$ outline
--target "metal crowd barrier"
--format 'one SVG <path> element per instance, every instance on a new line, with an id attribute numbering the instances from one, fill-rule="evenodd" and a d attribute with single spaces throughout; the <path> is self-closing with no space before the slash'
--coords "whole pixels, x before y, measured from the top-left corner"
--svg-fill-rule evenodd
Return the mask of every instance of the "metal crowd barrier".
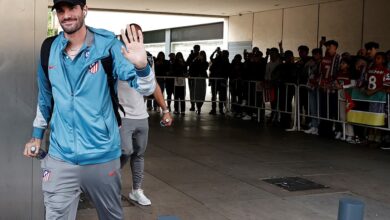
<path id="1" fill-rule="evenodd" d="M 298 93 L 297 85 L 291 83 L 287 83 L 282 85 L 274 86 L 276 85 L 268 85 L 262 81 L 238 80 L 234 80 L 229 84 L 237 89 L 240 87 L 248 91 L 243 91 L 243 100 L 246 100 L 245 104 L 231 102 L 232 105 L 239 105 L 246 108 L 252 108 L 257 109 L 257 121 L 260 122 L 261 118 L 262 111 L 266 111 L 271 112 L 271 116 L 273 114 L 278 118 L 280 117 L 280 113 L 284 113 L 293 115 L 293 127 L 296 127 L 297 121 L 297 115 L 293 113 L 296 112 L 296 106 L 289 103 L 287 98 L 290 91 L 292 90 L 294 95 L 292 96 L 297 97 Z M 270 105 L 271 101 L 268 96 L 271 92 L 277 97 L 274 97 L 273 105 Z M 282 94 L 285 100 L 281 100 Z M 288 110 L 290 104 L 291 104 L 291 110 Z M 284 90 L 284 94 L 280 93 Z M 280 102 L 285 101 L 282 103 Z"/>
<path id="2" fill-rule="evenodd" d="M 358 126 L 366 128 L 376 129 L 379 130 L 390 131 L 390 117 L 388 117 L 388 111 L 390 108 L 390 94 L 386 95 L 386 104 L 387 111 L 385 110 L 385 113 L 387 117 L 387 127 L 364 125 L 366 124 L 354 123 L 349 122 L 346 120 L 341 120 L 340 116 L 340 112 L 341 105 L 339 104 L 348 101 L 339 94 L 344 90 L 336 90 L 337 96 L 337 118 L 330 118 L 330 104 L 329 100 L 330 92 L 327 92 L 326 101 L 326 117 L 320 117 L 320 91 L 317 87 L 315 90 L 317 102 L 317 111 L 314 115 L 309 109 L 308 113 L 302 113 L 302 111 L 299 111 L 302 105 L 298 104 L 297 108 L 299 113 L 298 122 L 298 131 L 301 130 L 300 120 L 299 119 L 303 117 L 313 118 L 319 120 L 325 120 L 342 124 L 342 135 L 345 140 L 345 136 L 346 137 L 345 133 L 346 129 L 346 125 L 349 124 L 354 126 Z M 306 85 L 299 85 L 299 90 L 300 92 L 302 87 L 308 90 L 308 105 L 310 105 L 310 99 L 309 90 L 310 88 Z M 368 102 L 375 103 L 381 103 L 383 102 L 370 101 Z M 365 101 L 351 99 L 354 101 L 358 101 L 363 102 Z M 298 94 L 298 98 L 300 97 Z M 299 99 L 298 102 L 299 104 Z"/>
<path id="3" fill-rule="evenodd" d="M 390 117 L 387 117 L 387 127 L 381 127 L 352 123 L 340 119 L 340 103 L 347 101 L 338 94 L 342 91 L 336 90 L 337 100 L 337 114 L 331 111 L 330 92 L 326 92 L 326 113 L 320 114 L 320 91 L 318 88 L 314 89 L 314 93 L 310 94 L 312 90 L 306 85 L 297 85 L 292 83 L 288 83 L 276 85 L 268 85 L 263 82 L 247 80 L 228 80 L 223 78 L 187 77 L 181 77 L 185 82 L 186 92 L 185 99 L 180 101 L 190 102 L 219 103 L 223 103 L 226 111 L 231 111 L 233 106 L 239 106 L 257 111 L 257 121 L 260 122 L 262 115 L 266 112 L 273 114 L 280 119 L 280 113 L 290 114 L 292 121 L 292 130 L 301 131 L 302 129 L 301 123 L 302 119 L 315 119 L 319 121 L 328 121 L 342 124 L 342 136 L 345 138 L 346 124 L 381 130 L 390 131 Z M 211 100 L 211 95 L 212 89 L 224 90 L 222 93 L 226 92 L 226 100 Z M 196 91 L 200 88 L 205 90 L 205 99 L 199 99 L 191 92 Z M 166 83 L 168 79 L 174 81 L 179 77 L 155 77 L 159 80 L 163 79 Z M 310 106 L 314 100 L 312 100 L 315 96 L 316 108 L 316 112 L 312 112 Z M 386 105 L 388 111 L 390 108 L 390 95 L 387 93 L 387 101 Z M 271 91 L 274 95 L 272 105 L 268 95 Z M 307 103 L 302 103 L 301 95 L 307 96 Z M 174 97 L 165 101 L 179 101 Z M 293 94 L 293 102 L 287 103 L 292 100 L 287 98 Z M 175 94 L 175 86 L 173 86 L 173 94 Z M 166 87 L 164 91 L 166 99 Z M 304 110 L 302 106 L 306 107 Z"/>
<path id="4" fill-rule="evenodd" d="M 190 102 L 217 103 L 215 104 L 222 103 L 227 108 L 229 102 L 228 89 L 228 80 L 224 78 L 219 78 L 213 77 L 209 78 L 203 77 L 182 77 L 156 76 L 157 82 L 164 82 L 163 92 L 164 97 L 166 101 L 172 102 L 179 101 Z M 226 96 L 224 101 L 219 100 L 219 93 L 217 100 L 211 100 L 211 96 L 212 89 L 216 89 L 220 90 L 220 87 L 225 88 Z M 181 79 L 185 89 L 184 99 L 180 100 L 175 97 L 176 89 L 175 83 L 178 83 Z M 194 94 L 204 89 L 204 95 L 205 99 L 198 99 L 200 95 Z M 167 98 L 167 86 L 172 87 L 168 90 L 172 89 L 170 96 L 174 95 L 172 96 L 175 98 Z M 150 101 L 154 100 L 153 95 L 146 98 L 149 102 Z M 223 84 L 226 86 L 219 86 Z"/>

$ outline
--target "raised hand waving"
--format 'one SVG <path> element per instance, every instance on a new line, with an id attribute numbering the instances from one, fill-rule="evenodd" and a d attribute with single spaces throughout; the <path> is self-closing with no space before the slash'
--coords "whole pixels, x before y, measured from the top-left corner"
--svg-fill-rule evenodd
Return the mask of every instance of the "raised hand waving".
<path id="1" fill-rule="evenodd" d="M 136 29 L 135 25 L 127 25 L 126 28 L 126 33 L 122 28 L 121 33 L 121 34 L 124 44 L 121 49 L 122 53 L 125 57 L 127 59 L 132 63 L 134 64 L 137 69 L 144 69 L 147 65 L 147 56 L 143 42 L 143 35 L 141 30 L 140 29 Z"/>

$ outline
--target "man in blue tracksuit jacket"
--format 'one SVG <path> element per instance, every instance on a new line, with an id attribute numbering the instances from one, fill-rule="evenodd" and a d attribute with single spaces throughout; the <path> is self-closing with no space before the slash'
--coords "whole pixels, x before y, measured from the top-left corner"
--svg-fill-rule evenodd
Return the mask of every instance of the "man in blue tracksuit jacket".
<path id="1" fill-rule="evenodd" d="M 130 86 L 144 96 L 152 94 L 155 89 L 155 77 L 147 63 L 142 33 L 135 31 L 134 27 L 127 27 L 127 35 L 122 31 L 123 44 L 118 41 L 113 33 L 103 30 L 91 28 L 85 25 L 84 20 L 88 10 L 85 0 L 53 0 L 54 6 L 60 24 L 64 31 L 59 34 L 52 43 L 48 65 L 48 73 L 46 77 L 41 64 L 38 68 L 38 83 L 39 87 L 37 113 L 33 125 L 33 138 L 25 145 L 24 156 L 33 157 L 37 155 L 38 150 L 32 151 L 31 147 L 40 148 L 42 137 L 49 123 L 51 129 L 49 154 L 42 162 L 42 169 L 43 173 L 42 186 L 46 211 L 46 219 L 75 219 L 79 198 L 81 191 L 85 192 L 92 200 L 97 210 L 99 219 L 123 219 L 120 194 L 121 187 L 120 164 L 119 159 L 121 152 L 119 130 L 112 104 L 107 79 L 101 60 L 111 55 L 114 77 L 128 82 Z"/>

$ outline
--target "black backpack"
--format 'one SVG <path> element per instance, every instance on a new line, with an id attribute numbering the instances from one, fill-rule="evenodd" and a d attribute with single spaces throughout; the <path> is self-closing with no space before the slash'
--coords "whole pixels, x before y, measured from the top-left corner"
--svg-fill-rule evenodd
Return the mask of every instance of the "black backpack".
<path id="1" fill-rule="evenodd" d="M 120 105 L 118 97 L 115 88 L 115 86 L 117 79 L 113 77 L 112 70 L 113 69 L 112 64 L 112 58 L 111 53 L 109 56 L 101 60 L 102 65 L 105 72 L 107 76 L 107 83 L 109 87 L 110 95 L 114 111 L 118 125 L 119 126 L 123 125 L 122 124 L 121 117 L 119 113 L 119 110 L 121 110 L 125 116 L 125 112 L 124 109 L 122 105 Z M 46 38 L 42 44 L 41 48 L 41 52 L 40 56 L 41 60 L 41 64 L 46 77 L 49 81 L 50 84 L 50 81 L 48 75 L 48 65 L 51 47 L 52 43 L 57 36 L 58 35 Z M 54 106 L 54 101 L 52 98 L 52 106 Z"/>

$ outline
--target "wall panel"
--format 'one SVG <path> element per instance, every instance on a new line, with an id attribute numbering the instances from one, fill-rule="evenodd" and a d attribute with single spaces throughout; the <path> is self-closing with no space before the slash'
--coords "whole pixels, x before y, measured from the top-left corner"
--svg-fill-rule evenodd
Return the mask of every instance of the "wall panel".
<path id="1" fill-rule="evenodd" d="M 322 36 L 326 36 L 327 40 L 332 39 L 337 40 L 339 44 L 339 53 L 347 51 L 351 53 L 355 54 L 361 45 L 362 37 L 362 28 L 363 6 L 363 0 L 345 0 L 342 1 L 320 4 L 320 11 L 319 34 L 319 38 Z"/>
<path id="2" fill-rule="evenodd" d="M 363 43 L 370 41 L 375 41 L 380 43 L 380 50 L 385 51 L 390 50 L 390 21 L 389 17 L 390 9 L 390 0 L 365 0 L 364 24 L 364 28 Z"/>
<path id="3" fill-rule="evenodd" d="M 252 41 L 253 31 L 252 27 L 253 25 L 253 14 L 243 14 L 245 15 L 237 16 L 231 16 L 229 19 L 229 30 L 228 39 L 229 42 L 237 42 L 248 41 Z"/>
<path id="4" fill-rule="evenodd" d="M 311 6 L 298 7 L 284 10 L 283 29 L 283 45 L 285 50 L 292 50 L 295 56 L 298 56 L 297 48 L 301 45 L 305 45 L 312 49 L 316 47 L 318 43 L 317 40 L 318 14 L 318 5 L 309 5 Z"/>
<path id="5" fill-rule="evenodd" d="M 259 47 L 265 54 L 266 48 L 274 47 L 278 47 L 278 42 L 282 41 L 282 24 L 283 10 L 274 10 L 272 11 L 263 12 L 259 13 L 255 13 L 254 18 L 253 42 L 253 46 Z"/>
<path id="6" fill-rule="evenodd" d="M 0 185 L 0 210 L 2 211 L 0 219 L 43 219 L 42 194 L 40 181 L 41 177 L 40 165 L 39 161 L 23 157 L 22 152 L 25 144 L 31 136 L 32 122 L 35 114 L 36 104 L 36 82 L 35 78 L 36 64 L 38 60 L 38 51 L 46 33 L 47 25 L 47 0 L 20 0 L 16 1 L 10 0 L 4 0 L 0 2 L 0 12 L 2 15 L 0 22 L 2 29 L 0 33 L 0 108 L 0 137 L 1 141 L 0 168 L 1 172 Z"/>

